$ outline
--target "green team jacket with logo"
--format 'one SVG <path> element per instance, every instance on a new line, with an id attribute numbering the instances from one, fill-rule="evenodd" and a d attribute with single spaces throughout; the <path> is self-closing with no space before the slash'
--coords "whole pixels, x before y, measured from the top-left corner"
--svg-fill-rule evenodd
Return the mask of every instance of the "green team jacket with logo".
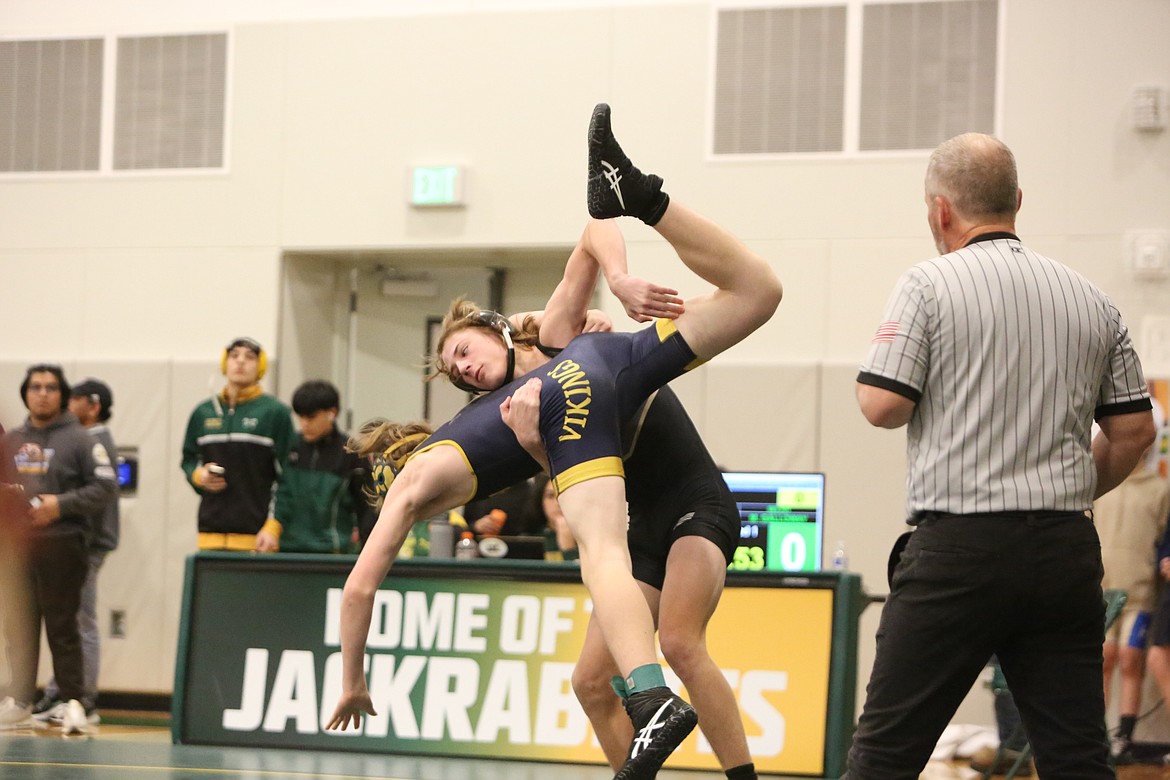
<path id="1" fill-rule="evenodd" d="M 276 515 L 283 527 L 280 543 L 281 550 L 288 552 L 348 553 L 357 551 L 350 539 L 360 516 L 370 511 L 361 489 L 370 479 L 369 469 L 358 456 L 345 450 L 347 436 L 335 428 L 319 440 L 308 443 L 299 435 L 287 459 L 276 495 Z"/>
<path id="2" fill-rule="evenodd" d="M 224 393 L 199 405 L 190 416 L 183 445 L 181 466 L 190 484 L 202 496 L 198 514 L 199 532 L 253 534 L 260 531 L 271 514 L 274 491 L 294 436 L 290 409 L 273 396 L 264 394 L 258 385 L 243 392 L 235 407 L 230 407 Z M 193 473 L 198 466 L 213 462 L 224 466 L 227 489 L 218 493 L 205 492 L 193 481 Z"/>

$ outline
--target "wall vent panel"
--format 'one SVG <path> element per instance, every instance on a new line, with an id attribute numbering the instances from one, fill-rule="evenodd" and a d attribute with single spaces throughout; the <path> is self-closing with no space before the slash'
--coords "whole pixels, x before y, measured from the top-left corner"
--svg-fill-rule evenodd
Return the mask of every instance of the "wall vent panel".
<path id="1" fill-rule="evenodd" d="M 718 12 L 714 113 L 714 153 L 722 155 L 842 151 L 843 145 L 846 11 L 845 6 L 726 9 Z"/>
<path id="2" fill-rule="evenodd" d="M 0 172 L 96 171 L 100 164 L 103 39 L 0 41 Z"/>
<path id="3" fill-rule="evenodd" d="M 220 168 L 224 165 L 227 35 L 220 33 L 142 37 L 122 37 L 118 39 L 117 78 L 114 131 L 114 169 L 119 170 Z"/>
<path id="4" fill-rule="evenodd" d="M 958 0 L 954 2 L 920 2 L 864 5 L 859 146 L 863 150 L 931 149 L 950 137 L 967 131 L 993 132 L 994 124 L 998 3 L 994 0 Z"/>

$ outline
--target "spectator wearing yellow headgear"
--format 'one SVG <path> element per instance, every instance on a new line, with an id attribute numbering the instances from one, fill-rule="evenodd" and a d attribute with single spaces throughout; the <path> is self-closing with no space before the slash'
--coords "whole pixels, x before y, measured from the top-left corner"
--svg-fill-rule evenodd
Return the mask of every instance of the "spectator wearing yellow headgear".
<path id="1" fill-rule="evenodd" d="M 259 383 L 267 368 L 267 356 L 257 340 L 241 336 L 227 345 L 221 358 L 221 369 L 227 381 L 223 388 L 196 407 L 190 416 L 184 440 L 181 465 L 191 485 L 201 497 L 198 515 L 199 549 L 271 552 L 278 550 L 281 526 L 273 511 L 274 494 L 294 436 L 290 409 L 273 396 L 264 393 Z"/>

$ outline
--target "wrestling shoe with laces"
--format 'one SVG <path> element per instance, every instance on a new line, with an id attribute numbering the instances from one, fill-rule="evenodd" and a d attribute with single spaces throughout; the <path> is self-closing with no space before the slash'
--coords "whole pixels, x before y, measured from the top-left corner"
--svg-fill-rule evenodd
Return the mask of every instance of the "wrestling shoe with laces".
<path id="1" fill-rule="evenodd" d="M 659 176 L 644 174 L 632 164 L 613 136 L 610 120 L 610 106 L 600 102 L 593 111 L 588 134 L 588 167 L 587 204 L 590 215 L 598 220 L 622 216 L 635 216 L 652 227 L 661 219 L 669 203 L 669 196 L 660 190 L 664 182 Z"/>
<path id="2" fill-rule="evenodd" d="M 626 709 L 634 725 L 634 736 L 625 762 L 613 780 L 652 780 L 666 759 L 694 728 L 698 722 L 697 714 L 690 705 L 665 687 L 656 687 L 630 696 L 624 703 Z"/>

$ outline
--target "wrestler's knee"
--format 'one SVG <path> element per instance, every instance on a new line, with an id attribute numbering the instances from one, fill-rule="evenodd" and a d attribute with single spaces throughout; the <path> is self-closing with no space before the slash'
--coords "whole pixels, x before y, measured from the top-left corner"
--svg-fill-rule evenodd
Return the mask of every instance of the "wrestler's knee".
<path id="1" fill-rule="evenodd" d="M 611 676 L 605 670 L 590 666 L 584 666 L 579 664 L 574 670 L 571 680 L 572 687 L 575 695 L 584 709 L 588 710 L 592 707 L 602 706 L 610 703 L 616 696 L 611 684 Z"/>
<path id="2" fill-rule="evenodd" d="M 665 629 L 660 632 L 659 639 L 661 652 L 668 665 L 684 682 L 705 665 L 713 662 L 710 658 L 702 636 L 690 631 Z"/>

